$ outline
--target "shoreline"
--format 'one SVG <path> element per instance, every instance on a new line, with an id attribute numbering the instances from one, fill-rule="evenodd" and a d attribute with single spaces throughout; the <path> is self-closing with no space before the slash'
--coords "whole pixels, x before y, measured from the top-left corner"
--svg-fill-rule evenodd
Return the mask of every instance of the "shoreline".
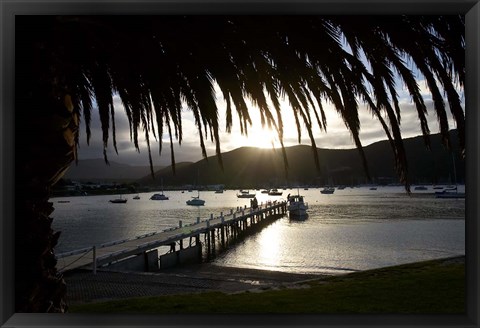
<path id="1" fill-rule="evenodd" d="M 335 276 L 342 276 L 350 273 L 332 275 L 291 273 L 276 271 L 218 266 L 211 263 L 198 264 L 152 272 L 130 272 L 98 271 L 95 276 L 90 270 L 76 270 L 65 273 L 64 277 L 67 284 L 67 304 L 73 305 L 139 297 L 171 295 L 194 294 L 208 292 L 219 292 L 227 294 L 241 293 L 248 291 L 254 291 L 258 292 L 281 288 L 298 288 L 304 286 L 308 281 L 323 280 Z M 440 262 L 446 265 L 453 263 L 465 263 L 465 255 L 424 261 L 413 263 L 432 262 Z M 358 272 L 368 272 L 368 270 Z"/>
<path id="2" fill-rule="evenodd" d="M 65 273 L 64 277 L 67 284 L 67 303 L 71 305 L 137 297 L 167 295 L 190 294 L 209 292 L 236 293 L 251 290 L 265 290 L 293 285 L 307 281 L 327 278 L 331 275 L 288 273 L 276 271 L 217 266 L 211 263 L 204 263 L 150 272 L 126 272 L 99 270 L 95 276 L 91 270 L 76 269 Z"/>

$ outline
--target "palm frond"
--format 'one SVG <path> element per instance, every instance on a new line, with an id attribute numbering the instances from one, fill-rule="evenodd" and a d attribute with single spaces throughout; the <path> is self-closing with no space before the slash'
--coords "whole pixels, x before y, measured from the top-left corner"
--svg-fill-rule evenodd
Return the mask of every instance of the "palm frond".
<path id="1" fill-rule="evenodd" d="M 36 56 L 32 71 L 44 81 L 52 84 L 52 91 L 71 94 L 74 105 L 84 117 L 88 142 L 91 134 L 90 123 L 94 99 L 100 115 L 105 161 L 110 129 L 113 134 L 113 147 L 117 152 L 114 109 L 112 94 L 118 94 L 125 109 L 133 142 L 138 150 L 138 130 L 142 128 L 150 154 L 150 134 L 159 139 L 159 155 L 162 151 L 163 132 L 167 130 L 174 164 L 173 146 L 174 138 L 181 144 L 183 138 L 182 111 L 185 107 L 193 113 L 198 131 L 202 156 L 207 156 L 204 138 L 211 138 L 221 164 L 221 146 L 218 117 L 219 109 L 226 112 L 226 130 L 231 132 L 233 111 L 238 115 L 241 132 L 247 135 L 252 121 L 246 99 L 250 100 L 259 112 L 262 124 L 276 130 L 283 150 L 284 125 L 279 101 L 284 97 L 289 102 L 295 121 L 299 143 L 304 127 L 315 148 L 314 123 L 326 132 L 327 124 L 324 102 L 331 102 L 350 132 L 368 172 L 360 138 L 361 127 L 358 114 L 360 102 L 364 102 L 377 119 L 392 145 L 398 174 L 408 189 L 408 169 L 399 126 L 403 109 L 399 101 L 396 82 L 399 78 L 405 85 L 415 105 L 422 132 L 428 147 L 430 128 L 426 120 L 427 109 L 415 75 L 416 69 L 423 75 L 431 92 L 435 111 L 445 145 L 449 146 L 448 127 L 445 105 L 447 100 L 459 132 L 460 148 L 465 149 L 465 116 L 457 89 L 465 84 L 465 24 L 463 16 L 314 16 L 175 16 L 164 16 L 90 16 L 72 17 L 52 16 L 35 18 L 37 31 L 30 29 L 28 38 L 36 41 Z M 214 85 L 220 88 L 227 108 L 217 108 Z M 407 63 L 414 63 L 414 68 L 407 67 Z"/>

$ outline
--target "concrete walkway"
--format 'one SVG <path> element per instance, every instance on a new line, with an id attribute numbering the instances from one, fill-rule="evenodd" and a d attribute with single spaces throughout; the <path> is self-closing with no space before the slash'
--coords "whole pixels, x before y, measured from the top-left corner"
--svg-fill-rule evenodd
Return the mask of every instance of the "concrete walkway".
<path id="1" fill-rule="evenodd" d="M 232 293 L 255 289 L 264 290 L 277 287 L 291 285 L 306 280 L 323 277 L 318 275 L 291 274 L 287 273 L 248 269 L 229 268 L 208 264 L 203 264 L 182 268 L 177 268 L 154 273 L 124 272 L 116 272 L 98 271 L 95 276 L 91 271 L 76 270 L 66 273 L 64 277 L 67 283 L 67 302 L 71 305 L 88 302 L 104 301 L 123 298 L 191 293 L 214 291 Z"/>
<path id="2" fill-rule="evenodd" d="M 313 279 L 321 279 L 327 277 L 323 275 L 314 275 L 294 274 L 262 270 L 223 267 L 207 263 L 170 269 L 154 273 L 124 272 L 116 272 L 98 271 L 95 276 L 91 271 L 75 270 L 66 273 L 64 277 L 67 283 L 67 303 L 73 305 L 88 302 L 93 302 L 135 297 L 154 296 L 215 291 L 230 293 L 242 292 L 247 290 L 256 291 L 266 290 L 284 287 L 301 287 L 306 286 L 302 282 Z M 465 263 L 465 256 L 457 256 L 438 260 L 444 265 L 460 263 Z"/>

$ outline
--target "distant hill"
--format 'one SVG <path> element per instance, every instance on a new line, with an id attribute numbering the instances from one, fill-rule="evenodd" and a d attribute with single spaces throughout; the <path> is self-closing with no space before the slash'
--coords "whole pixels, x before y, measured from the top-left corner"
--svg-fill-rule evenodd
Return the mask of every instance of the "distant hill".
<path id="1" fill-rule="evenodd" d="M 329 149 L 317 149 L 320 161 L 320 172 L 315 167 L 311 146 L 299 145 L 286 148 L 289 169 L 285 170 L 281 149 L 263 149 L 248 147 L 243 147 L 222 154 L 224 169 L 220 169 L 216 155 L 194 163 L 178 165 L 174 176 L 170 166 L 157 171 L 153 180 L 151 176 L 145 176 L 137 182 L 143 185 L 158 186 L 162 177 L 165 186 L 175 186 L 189 184 L 207 185 L 222 184 L 234 188 L 259 188 L 272 186 L 297 185 L 323 185 L 327 184 L 346 185 L 367 183 L 358 150 L 354 149 L 341 150 Z M 412 183 L 451 183 L 453 176 L 452 155 L 441 146 L 440 135 L 436 134 L 430 136 L 431 144 L 431 151 L 427 151 L 422 136 L 404 139 L 404 143 L 407 153 L 409 169 L 409 176 Z M 392 151 L 388 141 L 381 141 L 364 147 L 371 176 L 374 183 L 384 184 L 398 182 L 394 169 L 394 161 Z M 464 182 L 465 171 L 463 162 L 456 153 L 457 182 Z M 456 129 L 450 132 L 454 150 L 458 145 Z"/>
<path id="2" fill-rule="evenodd" d="M 103 159 L 87 159 L 85 160 L 79 160 L 78 165 L 72 164 L 63 178 L 78 181 L 101 181 L 106 182 L 110 181 L 123 182 L 128 182 L 137 180 L 150 173 L 150 166 L 134 166 L 118 163 L 113 161 L 109 161 L 110 165 L 107 165 Z M 163 167 L 156 166 L 153 170 L 159 170 Z"/>

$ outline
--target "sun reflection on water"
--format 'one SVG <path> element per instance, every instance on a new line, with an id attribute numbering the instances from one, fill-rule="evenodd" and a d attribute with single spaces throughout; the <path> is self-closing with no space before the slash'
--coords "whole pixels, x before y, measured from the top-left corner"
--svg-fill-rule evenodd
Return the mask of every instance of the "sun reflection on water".
<path id="1" fill-rule="evenodd" d="M 258 246 L 256 251 L 258 259 L 256 259 L 266 267 L 277 267 L 281 265 L 282 259 L 282 254 L 281 249 L 282 245 L 282 241 L 284 237 L 282 226 L 277 224 L 273 224 L 267 229 L 262 230 L 258 237 L 257 242 Z"/>
<path id="2" fill-rule="evenodd" d="M 384 187 L 373 193 L 367 188 L 350 188 L 336 191 L 331 195 L 322 195 L 317 187 L 300 191 L 306 198 L 309 204 L 309 217 L 303 221 L 292 220 L 287 216 L 280 218 L 257 232 L 239 240 L 217 255 L 214 261 L 215 265 L 300 273 L 319 273 L 334 274 L 436 258 L 440 256 L 453 256 L 465 253 L 465 200 L 440 200 L 433 197 L 405 196 L 402 187 Z M 248 206 L 249 199 L 237 199 L 238 190 L 227 190 L 222 194 L 203 191 L 200 196 L 207 201 L 205 206 L 193 209 L 184 203 L 193 195 L 187 192 L 169 191 L 170 201 L 158 202 L 148 200 L 152 193 L 143 193 L 138 201 L 129 200 L 127 206 L 109 205 L 110 195 L 69 197 L 69 204 L 58 203 L 58 198 L 53 200 L 55 208 L 53 227 L 56 231 L 62 231 L 62 236 L 56 249 L 57 253 L 78 249 L 178 226 L 181 219 L 184 225 L 195 222 L 199 218 L 203 221 L 212 215 L 216 216 L 236 208 Z M 297 193 L 297 190 L 283 190 L 283 196 L 273 197 L 256 190 L 258 202 L 285 199 L 288 193 Z M 125 196 L 132 198 L 134 194 Z"/>

